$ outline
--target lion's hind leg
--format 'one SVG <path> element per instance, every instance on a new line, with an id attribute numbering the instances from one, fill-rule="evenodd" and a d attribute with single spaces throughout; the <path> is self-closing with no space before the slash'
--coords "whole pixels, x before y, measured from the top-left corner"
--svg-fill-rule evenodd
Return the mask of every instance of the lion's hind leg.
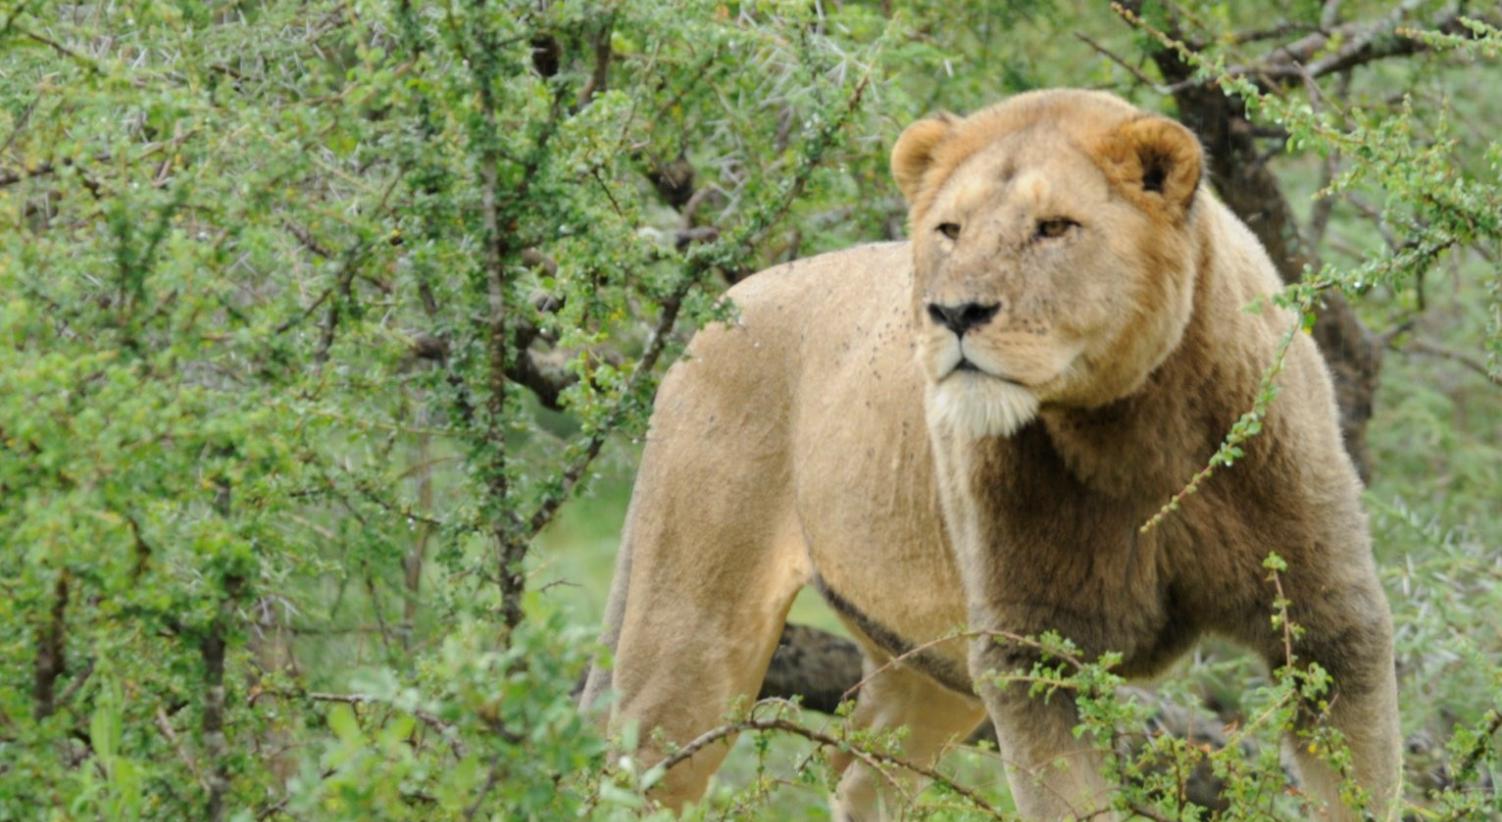
<path id="1" fill-rule="evenodd" d="M 615 697 L 609 727 L 616 732 L 634 723 L 640 740 L 635 756 L 643 769 L 655 765 L 670 751 L 724 723 L 735 704 L 749 704 L 756 697 L 794 597 L 811 575 L 781 460 L 769 457 L 754 424 L 740 422 L 721 401 L 723 394 L 671 379 L 660 398 L 630 507 L 605 638 L 615 652 L 609 675 L 595 674 L 585 701 L 597 699 L 607 683 Z M 652 796 L 673 809 L 698 798 L 735 737 L 706 746 L 668 770 Z"/>
<path id="2" fill-rule="evenodd" d="M 708 533 L 674 534 L 675 550 L 654 552 L 650 562 L 639 553 L 631 561 L 631 581 L 616 650 L 611 682 L 619 700 L 613 709 L 612 727 L 618 729 L 635 722 L 641 741 L 637 755 L 643 768 L 653 766 L 674 746 L 681 746 L 727 721 L 735 705 L 749 706 L 756 697 L 791 603 L 805 578 L 797 564 L 781 558 L 761 540 L 726 532 Z M 670 769 L 652 796 L 675 809 L 700 796 L 734 740 L 733 735 L 709 745 Z M 711 553 L 718 559 L 705 562 Z"/>
<path id="3" fill-rule="evenodd" d="M 868 679 L 862 686 L 850 721 L 861 729 L 882 732 L 904 729 L 899 744 L 901 758 L 915 764 L 930 768 L 951 743 L 964 741 L 985 718 L 985 710 L 977 699 L 958 694 L 925 675 L 899 665 L 876 669 L 880 663 L 866 662 Z M 870 822 L 885 818 L 896 818 L 905 794 L 910 797 L 923 787 L 921 779 L 897 765 L 879 772 L 847 751 L 832 756 L 834 768 L 842 773 L 833 803 L 835 820 Z"/>

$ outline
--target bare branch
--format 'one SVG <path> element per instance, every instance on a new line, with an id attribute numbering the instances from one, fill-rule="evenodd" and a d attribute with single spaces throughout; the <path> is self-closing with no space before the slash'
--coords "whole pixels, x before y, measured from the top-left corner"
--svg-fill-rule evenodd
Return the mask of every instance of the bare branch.
<path id="1" fill-rule="evenodd" d="M 1333 149 L 1324 157 L 1321 179 L 1313 205 L 1306 234 L 1316 266 L 1320 257 L 1320 247 L 1323 242 L 1335 204 L 1335 197 L 1329 190 L 1340 170 L 1341 156 L 1338 150 Z M 1352 76 L 1352 72 L 1343 72 L 1339 77 L 1336 93 L 1337 98 L 1343 103 L 1348 93 Z M 1311 100 L 1315 99 L 1318 87 L 1311 79 L 1306 81 L 1311 90 Z"/>
<path id="2" fill-rule="evenodd" d="M 1140 83 L 1153 89 L 1162 91 L 1163 87 L 1155 80 L 1147 75 L 1141 70 L 1094 40 L 1082 32 L 1074 32 L 1075 37 L 1089 46 L 1098 53 L 1128 72 Z"/>
<path id="3" fill-rule="evenodd" d="M 805 738 L 823 747 L 832 748 L 849 753 L 880 773 L 882 764 L 906 770 L 942 785 L 991 817 L 1000 820 L 1008 819 L 1000 811 L 973 791 L 935 770 L 894 755 L 860 745 L 848 739 L 842 739 L 804 727 L 781 717 L 770 719 L 749 719 L 724 725 L 707 731 L 664 759 L 655 766 L 667 770 L 679 765 L 710 744 L 745 731 L 780 731 Z"/>
<path id="4" fill-rule="evenodd" d="M 621 398 L 602 423 L 589 438 L 577 457 L 562 473 L 556 490 L 544 498 L 527 522 L 527 531 L 518 540 L 523 542 L 529 541 L 549 523 L 557 510 L 572 492 L 599 453 L 609 435 L 620 424 L 628 408 L 628 404 L 652 372 L 665 347 L 677 320 L 683 300 L 698 282 L 698 277 L 685 276 L 673 293 L 663 304 L 661 314 L 644 351 L 622 392 Z"/>
<path id="5" fill-rule="evenodd" d="M 1441 345 L 1415 337 L 1403 345 L 1389 344 L 1390 349 L 1398 352 L 1416 354 L 1444 359 L 1454 362 L 1484 377 L 1494 386 L 1502 387 L 1502 375 L 1491 371 L 1483 361 L 1471 355 L 1445 347 Z"/>
<path id="6" fill-rule="evenodd" d="M 52 49 L 61 55 L 75 62 L 95 75 L 103 74 L 97 62 L 85 55 L 46 36 L 16 25 L 12 25 L 11 29 L 20 35 Z"/>
<path id="7" fill-rule="evenodd" d="M 1335 27 L 1339 20 L 1340 10 L 1342 4 L 1342 0 L 1326 0 L 1321 10 L 1320 27 L 1321 31 L 1329 31 Z"/>
<path id="8" fill-rule="evenodd" d="M 331 290 L 333 299 L 325 316 L 319 342 L 313 358 L 320 366 L 327 361 L 341 315 L 342 307 L 352 299 L 352 286 L 359 267 L 363 264 L 373 244 L 366 239 L 361 238 L 352 243 L 343 256 L 335 286 Z M 390 196 L 402 179 L 402 174 L 395 174 L 385 190 L 377 207 L 377 211 L 383 211 Z M 331 294 L 327 291 L 320 301 Z M 287 327 L 286 322 L 279 329 Z"/>
<path id="9" fill-rule="evenodd" d="M 284 220 L 283 225 L 305 248 L 322 258 L 329 259 L 333 257 L 334 253 L 318 241 L 306 228 L 288 220 Z"/>
<path id="10" fill-rule="evenodd" d="M 1488 723 L 1476 737 L 1474 743 L 1471 748 L 1460 761 L 1455 773 L 1462 775 L 1469 774 L 1481 759 L 1492 739 L 1502 728 L 1502 710 L 1493 709 Z"/>
<path id="11" fill-rule="evenodd" d="M 1326 3 L 1320 30 L 1273 49 L 1255 62 L 1231 66 L 1223 74 L 1227 77 L 1248 77 L 1267 89 L 1310 78 L 1316 79 L 1388 58 L 1406 56 L 1429 50 L 1428 45 L 1418 38 L 1401 36 L 1398 28 L 1421 3 L 1417 0 L 1406 0 L 1377 22 L 1354 22 L 1332 25 L 1338 14 L 1339 2 Z M 1458 8 L 1453 8 L 1425 24 L 1427 29 L 1454 36 L 1473 38 L 1477 35 L 1461 22 L 1462 14 Z M 1111 4 L 1132 25 L 1141 25 L 1137 2 Z M 1171 84 L 1167 90 L 1174 93 L 1213 81 L 1194 77 L 1184 77 Z M 1233 37 L 1232 44 L 1242 43 L 1276 36 L 1278 27 Z M 1331 43 L 1339 44 L 1332 52 L 1327 50 Z M 1171 32 L 1168 36 L 1179 40 L 1179 33 Z"/>
<path id="12" fill-rule="evenodd" d="M 79 672 L 73 675 L 67 686 L 55 701 L 55 707 L 60 708 L 67 705 L 71 699 L 89 679 L 95 668 L 96 661 L 90 658 Z"/>
<path id="13" fill-rule="evenodd" d="M 1301 33 L 1310 31 L 1313 27 L 1304 23 L 1293 21 L 1285 21 L 1267 27 L 1229 34 L 1225 41 L 1232 45 L 1240 45 L 1283 37 L 1292 34 Z"/>

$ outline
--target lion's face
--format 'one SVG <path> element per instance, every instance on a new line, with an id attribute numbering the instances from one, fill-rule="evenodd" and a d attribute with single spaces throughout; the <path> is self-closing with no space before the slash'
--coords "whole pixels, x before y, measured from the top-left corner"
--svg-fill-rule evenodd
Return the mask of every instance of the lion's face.
<path id="1" fill-rule="evenodd" d="M 1085 92 L 1049 92 L 1022 96 L 962 120 L 925 120 L 909 128 L 893 151 L 893 171 L 910 202 L 914 261 L 913 316 L 917 356 L 930 385 L 928 408 L 932 420 L 963 436 L 1009 435 L 1033 419 L 1042 405 L 1091 407 L 1131 394 L 1178 343 L 1191 309 L 1194 270 L 1188 225 L 1200 171 L 1200 150 L 1193 136 L 1174 122 L 1142 114 L 1114 97 Z"/>

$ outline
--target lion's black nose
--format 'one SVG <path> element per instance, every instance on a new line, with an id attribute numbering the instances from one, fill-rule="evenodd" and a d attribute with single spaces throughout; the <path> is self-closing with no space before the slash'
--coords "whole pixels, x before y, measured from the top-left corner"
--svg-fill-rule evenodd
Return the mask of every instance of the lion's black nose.
<path id="1" fill-rule="evenodd" d="M 971 302 L 957 305 L 943 305 L 936 303 L 929 303 L 927 307 L 928 314 L 933 321 L 952 330 L 957 336 L 961 336 L 969 330 L 985 324 L 995 316 L 999 308 L 998 304 L 984 304 Z"/>

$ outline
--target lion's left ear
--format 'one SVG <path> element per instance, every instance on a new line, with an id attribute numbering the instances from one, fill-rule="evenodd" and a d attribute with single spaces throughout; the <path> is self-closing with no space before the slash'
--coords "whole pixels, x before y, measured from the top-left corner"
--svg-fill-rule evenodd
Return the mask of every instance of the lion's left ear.
<path id="1" fill-rule="evenodd" d="M 1124 123 L 1106 137 L 1100 150 L 1108 171 L 1128 191 L 1139 195 L 1145 205 L 1166 207 L 1172 217 L 1179 218 L 1186 213 L 1198 188 L 1202 172 L 1203 152 L 1196 136 L 1180 123 L 1164 117 L 1148 115 Z"/>

